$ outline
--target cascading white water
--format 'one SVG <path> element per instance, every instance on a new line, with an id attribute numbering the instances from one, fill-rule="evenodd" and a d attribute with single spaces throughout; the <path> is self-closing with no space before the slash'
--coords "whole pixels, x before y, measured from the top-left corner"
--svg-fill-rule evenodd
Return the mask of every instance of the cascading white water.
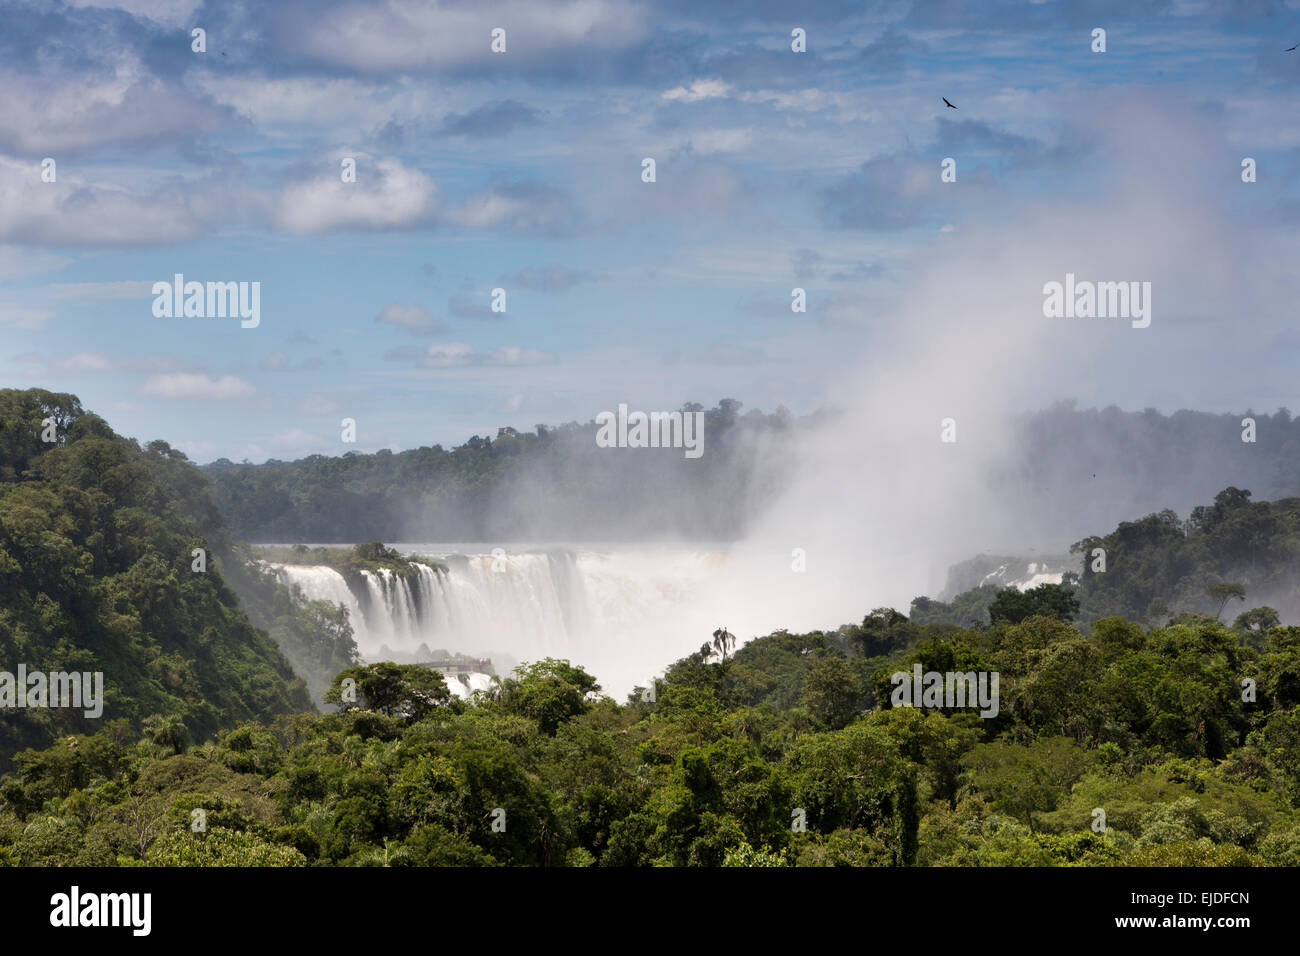
<path id="1" fill-rule="evenodd" d="M 427 661 L 431 648 L 495 659 L 500 674 L 517 661 L 536 661 L 548 656 L 567 659 L 594 674 L 607 692 L 621 696 L 708 640 L 712 628 L 733 620 L 717 618 L 706 602 L 724 560 L 720 552 L 679 549 L 598 552 L 538 551 L 483 553 L 450 552 L 435 545 L 401 545 L 402 552 L 435 558 L 445 569 L 413 561 L 414 574 L 407 579 L 388 570 L 363 572 L 353 591 L 342 574 L 329 567 L 274 565 L 284 583 L 299 585 L 305 598 L 347 605 L 358 646 L 365 660 Z M 471 686 L 487 679 L 481 675 L 469 675 Z M 453 692 L 468 693 L 458 680 Z"/>
<path id="2" fill-rule="evenodd" d="M 322 600 L 334 604 L 342 604 L 347 607 L 356 638 L 360 644 L 364 620 L 360 604 L 352 592 L 342 574 L 333 568 L 326 566 L 283 565 L 269 564 L 275 571 L 281 583 L 292 588 L 296 586 L 307 600 Z"/>

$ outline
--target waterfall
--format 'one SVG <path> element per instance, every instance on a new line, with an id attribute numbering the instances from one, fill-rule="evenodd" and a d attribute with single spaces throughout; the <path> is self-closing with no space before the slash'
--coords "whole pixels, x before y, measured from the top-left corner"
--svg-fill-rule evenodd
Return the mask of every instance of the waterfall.
<path id="1" fill-rule="evenodd" d="M 349 587 L 343 575 L 333 568 L 325 566 L 310 566 L 269 564 L 275 571 L 280 582 L 291 589 L 296 586 L 306 600 L 322 600 L 334 604 L 343 604 L 348 610 L 355 637 L 359 646 L 363 643 L 364 617 L 360 603 Z"/>
<path id="2" fill-rule="evenodd" d="M 608 692 L 623 692 L 643 683 L 678 657 L 698 648 L 718 622 L 709 617 L 688 628 L 682 625 L 680 610 L 692 607 L 703 583 L 720 561 L 719 553 L 688 550 L 597 552 L 559 550 L 483 553 L 445 552 L 432 545 L 404 545 L 404 553 L 433 557 L 439 566 L 412 560 L 412 574 L 406 578 L 387 569 L 363 572 L 350 583 L 337 569 L 321 566 L 271 565 L 284 583 L 298 586 L 306 599 L 342 603 L 348 609 L 359 650 L 365 660 L 424 661 L 434 649 L 496 659 L 498 673 L 507 673 L 516 662 L 555 657 L 569 660 L 596 675 Z M 485 685 L 487 676 L 470 674 L 466 683 L 456 679 L 452 690 L 459 695 Z"/>

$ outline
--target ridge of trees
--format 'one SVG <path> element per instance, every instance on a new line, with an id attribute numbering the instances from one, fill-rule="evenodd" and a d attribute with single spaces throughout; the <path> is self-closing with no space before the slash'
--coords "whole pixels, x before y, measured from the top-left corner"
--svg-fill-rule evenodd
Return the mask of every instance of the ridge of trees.
<path id="1" fill-rule="evenodd" d="M 102 418 L 84 410 L 76 397 L 44 390 L 0 390 L 0 669 L 12 671 L 22 662 L 29 672 L 103 672 L 105 716 L 139 731 L 149 719 L 169 721 L 172 732 L 203 741 L 226 727 L 312 708 L 308 689 L 274 641 L 258 625 L 281 630 L 285 645 L 305 660 L 321 638 L 315 618 L 326 610 L 295 606 L 287 592 L 270 582 L 255 583 L 206 491 L 206 478 L 179 452 L 160 440 L 142 445 L 115 434 Z M 79 708 L 7 708 L 0 726 L 0 769 L 9 767 L 13 753 L 98 726 Z M 346 660 L 350 630 L 339 654 L 323 654 L 331 677 Z M 251 585 L 243 607 L 231 586 L 236 580 Z M 198 548 L 205 569 L 194 570 Z"/>

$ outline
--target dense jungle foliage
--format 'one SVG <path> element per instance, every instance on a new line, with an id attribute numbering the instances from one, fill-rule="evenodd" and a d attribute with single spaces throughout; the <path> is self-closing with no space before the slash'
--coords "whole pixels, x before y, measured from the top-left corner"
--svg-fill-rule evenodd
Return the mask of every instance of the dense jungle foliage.
<path id="1" fill-rule="evenodd" d="M 12 672 L 20 661 L 31 672 L 103 672 L 107 715 L 125 719 L 134 730 L 162 723 L 199 741 L 246 720 L 264 720 L 313 707 L 304 676 L 319 696 L 335 673 L 356 661 L 350 628 L 329 605 L 303 605 L 242 556 L 209 498 L 203 474 L 162 440 L 141 445 L 116 435 L 100 417 L 83 410 L 76 397 L 37 390 L 0 390 L 0 669 Z M 69 733 L 92 733 L 98 722 L 71 708 L 14 708 L 0 716 L 0 770 L 9 768 L 12 755 L 23 747 L 44 746 Z"/>
<path id="2" fill-rule="evenodd" d="M 754 640 L 724 659 L 708 644 L 621 705 L 599 694 L 595 679 L 575 665 L 550 659 L 522 667 L 493 691 L 469 702 L 452 699 L 439 673 L 412 665 L 376 664 L 340 672 L 329 695 L 344 709 L 242 725 L 196 747 L 157 731 L 140 738 L 118 720 L 90 736 L 69 736 L 47 750 L 23 752 L 0 788 L 0 858 L 14 864 L 281 865 L 1300 865 L 1300 628 L 1232 629 L 1202 617 L 1148 630 L 1118 618 L 1098 620 L 1087 635 L 1051 613 L 1061 595 L 1043 591 L 1018 622 L 944 633 L 884 608 L 834 633 L 776 634 Z M 996 718 L 982 719 L 974 711 L 892 707 L 890 675 L 917 662 L 927 671 L 997 671 L 1001 705 Z"/>

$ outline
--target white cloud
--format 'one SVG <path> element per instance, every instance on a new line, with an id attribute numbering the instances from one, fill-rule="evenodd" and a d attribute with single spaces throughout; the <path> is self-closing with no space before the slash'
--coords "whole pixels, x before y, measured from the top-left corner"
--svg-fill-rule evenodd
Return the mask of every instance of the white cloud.
<path id="1" fill-rule="evenodd" d="M 434 343 L 429 346 L 420 362 L 421 366 L 426 368 L 447 367 L 468 364 L 473 356 L 473 349 L 468 343 Z"/>
<path id="2" fill-rule="evenodd" d="M 800 90 L 764 90 L 750 91 L 738 94 L 737 98 L 745 102 L 768 103 L 779 109 L 818 111 L 834 108 L 841 122 L 863 118 L 869 114 L 862 111 L 862 97 L 858 95 L 826 91 L 815 88 L 807 88 Z M 844 110 L 854 110 L 846 116 Z"/>
<path id="3" fill-rule="evenodd" d="M 42 183 L 39 164 L 0 156 L 0 239 L 47 245 L 120 245 L 170 242 L 190 237 L 199 229 L 186 192 L 179 190 L 147 197 L 135 195 L 115 185 L 90 183 L 60 168 L 56 183 Z"/>
<path id="4" fill-rule="evenodd" d="M 70 6 L 77 8 L 93 8 L 121 10 L 139 18 L 152 20 L 162 25 L 173 28 L 180 28 L 191 24 L 195 13 L 202 5 L 202 0 L 67 0 Z"/>
<path id="5" fill-rule="evenodd" d="M 370 81 L 348 77 L 269 77 L 261 75 L 212 73 L 196 77 L 195 82 L 217 103 L 241 114 L 269 137 L 302 139 L 304 132 L 315 140 L 330 135 L 344 140 L 359 129 L 375 129 L 390 121 L 402 124 L 415 122 L 446 109 L 446 92 L 422 88 L 401 80 L 390 82 Z"/>
<path id="6" fill-rule="evenodd" d="M 647 33 L 647 15 L 643 7 L 619 0 L 499 0 L 493 3 L 454 4 L 437 0 L 385 0 L 374 4 L 350 3 L 323 14 L 313 13 L 286 37 L 296 50 L 326 62 L 368 72 L 446 69 L 487 62 L 494 56 L 508 57 L 513 62 L 541 62 L 570 50 L 622 49 L 642 39 Z M 494 55 L 490 50 L 491 30 L 499 26 L 507 28 L 507 53 Z"/>
<path id="7" fill-rule="evenodd" d="M 107 144 L 172 140 L 177 136 L 211 132 L 228 123 L 227 111 L 186 93 L 182 85 L 166 83 L 149 73 L 134 54 L 114 52 L 114 62 L 81 74 L 37 74 L 0 71 L 0 88 L 5 89 L 5 107 L 0 113 L 0 148 L 32 157 L 53 156 Z"/>
<path id="8" fill-rule="evenodd" d="M 436 185 L 432 177 L 393 158 L 373 160 L 361 153 L 343 153 L 357 159 L 357 182 L 342 183 L 339 159 L 332 160 L 333 168 L 310 181 L 293 185 L 283 192 L 277 205 L 277 221 L 282 228 L 299 233 L 317 233 L 335 229 L 385 229 L 414 227 L 430 221 L 434 212 Z"/>
<path id="9" fill-rule="evenodd" d="M 224 375 L 216 379 L 200 373 L 177 373 L 151 376 L 142 388 L 143 393 L 168 398 L 196 398 L 221 400 L 247 397 L 256 391 L 250 383 L 231 375 Z"/>
<path id="10" fill-rule="evenodd" d="M 573 226 L 576 213 L 563 194 L 552 188 L 538 183 L 527 181 L 493 186 L 469 198 L 448 212 L 448 220 L 456 224 L 472 228 L 490 228 L 500 226 L 523 232 L 563 232 Z"/>
<path id="11" fill-rule="evenodd" d="M 449 368 L 471 366 L 503 366 L 520 367 L 550 364 L 557 360 L 554 355 L 541 350 L 510 345 L 491 348 L 484 351 L 476 351 L 470 344 L 459 342 L 430 344 L 417 363 L 420 368 Z"/>
<path id="12" fill-rule="evenodd" d="M 110 357 L 102 353 L 94 352 L 79 352 L 64 359 L 56 359 L 51 364 L 53 370 L 68 373 L 81 373 L 110 371 L 114 366 Z"/>
<path id="13" fill-rule="evenodd" d="M 689 102 L 695 102 L 700 100 L 727 96 L 731 90 L 730 85 L 719 79 L 700 79 L 693 82 L 689 89 L 681 86 L 663 92 L 662 97 L 667 100 Z"/>

